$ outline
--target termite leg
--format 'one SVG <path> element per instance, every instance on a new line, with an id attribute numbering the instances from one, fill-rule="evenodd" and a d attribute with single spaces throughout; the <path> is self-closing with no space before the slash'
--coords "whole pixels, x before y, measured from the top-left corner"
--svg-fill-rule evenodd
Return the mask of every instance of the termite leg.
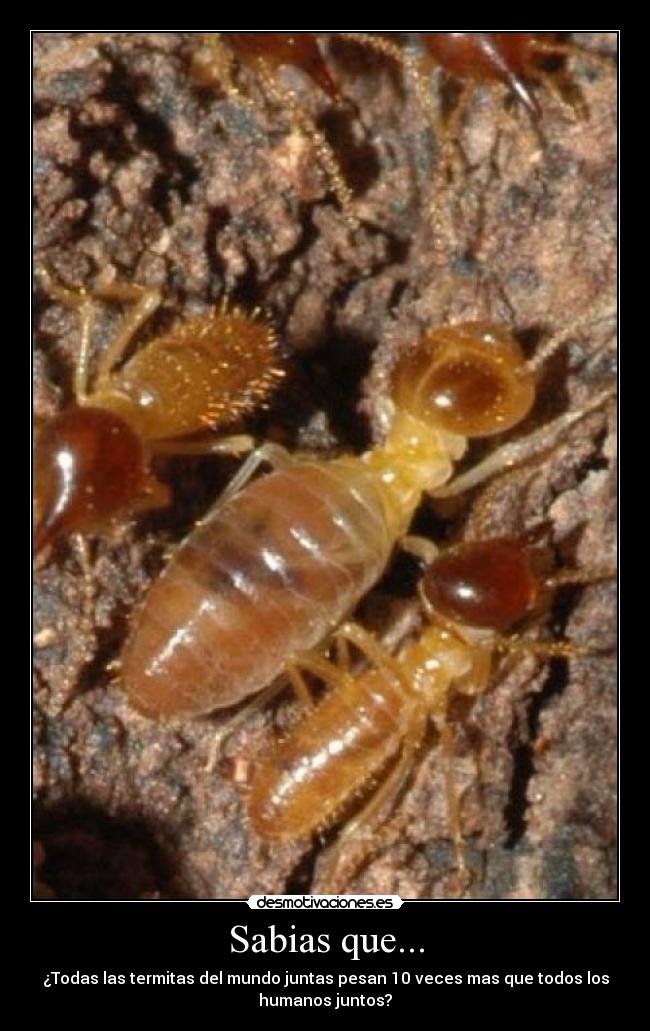
<path id="1" fill-rule="evenodd" d="M 510 483 L 523 479 L 526 475 L 529 481 L 535 474 L 535 464 L 531 462 L 527 469 L 517 468 L 508 470 L 500 475 L 496 474 L 487 486 L 481 493 L 475 503 L 472 510 L 472 521 L 475 527 L 475 536 L 477 540 L 488 539 L 494 534 L 490 532 L 495 498 L 504 496 L 504 492 L 508 489 Z"/>
<path id="2" fill-rule="evenodd" d="M 615 55 L 607 56 L 598 52 L 586 49 L 570 41 L 546 41 L 535 39 L 532 45 L 535 51 L 552 56 L 557 55 L 581 59 L 588 63 L 593 63 L 609 72 L 612 72 L 612 61 Z"/>
<path id="3" fill-rule="evenodd" d="M 334 646 L 336 659 L 336 664 L 343 672 L 348 673 L 351 666 L 351 661 L 349 645 L 347 640 L 337 635 L 334 642 Z"/>
<path id="4" fill-rule="evenodd" d="M 94 622 L 94 606 L 96 590 L 95 585 L 94 567 L 90 555 L 88 539 L 81 534 L 74 534 L 74 542 L 78 561 L 82 572 L 83 582 L 83 598 L 82 613 L 86 627 L 92 629 Z"/>
<path id="5" fill-rule="evenodd" d="M 344 828 L 335 842 L 326 853 L 320 865 L 314 890 L 329 893 L 336 893 L 343 856 L 353 838 L 369 838 L 371 842 L 375 832 L 373 826 L 382 810 L 393 804 L 406 783 L 412 771 L 414 762 L 423 740 L 427 722 L 426 714 L 417 710 L 417 714 L 412 723 L 411 729 L 404 741 L 402 752 L 398 761 L 363 808 Z"/>
<path id="6" fill-rule="evenodd" d="M 101 356 L 99 362 L 97 376 L 98 387 L 105 386 L 109 380 L 113 369 L 122 357 L 138 329 L 151 315 L 161 303 L 161 293 L 156 289 L 137 285 L 106 281 L 101 275 L 94 288 L 94 293 L 102 299 L 133 303 L 132 309 L 124 315 L 118 332 Z"/>
<path id="7" fill-rule="evenodd" d="M 400 689 L 404 687 L 404 673 L 399 663 L 371 634 L 358 624 L 349 622 L 342 625 L 337 632 L 337 635 L 350 642 L 367 657 L 377 670 L 389 676 L 392 683 L 396 684 Z"/>
<path id="8" fill-rule="evenodd" d="M 589 116 L 589 110 L 581 90 L 573 81 L 569 73 L 560 69 L 552 73 L 547 73 L 537 68 L 535 75 L 540 79 L 546 88 L 573 120 L 587 120 Z"/>
<path id="9" fill-rule="evenodd" d="M 459 139 L 461 129 L 472 93 L 471 88 L 465 84 L 462 88 L 453 111 L 447 120 L 440 116 L 434 116 L 431 112 L 429 104 L 425 112 L 431 120 L 439 150 L 436 162 L 438 170 L 437 183 L 434 198 L 429 207 L 429 218 L 433 233 L 435 247 L 443 264 L 448 261 L 447 245 L 453 234 L 454 220 L 454 188 L 461 179 L 468 162 Z"/>
<path id="10" fill-rule="evenodd" d="M 145 478 L 141 495 L 133 500 L 129 506 L 128 511 L 130 515 L 135 515 L 139 512 L 146 512 L 155 509 L 168 507 L 171 503 L 172 499 L 172 491 L 168 485 L 158 480 L 153 476 L 150 475 Z"/>
<path id="11" fill-rule="evenodd" d="M 597 394 L 580 408 L 566 413 L 519 441 L 507 444 L 498 449 L 468 472 L 457 477 L 445 486 L 429 492 L 433 498 L 454 496 L 474 487 L 502 471 L 517 465 L 521 465 L 549 449 L 563 432 L 592 412 L 615 398 L 617 388 L 611 387 Z"/>
<path id="12" fill-rule="evenodd" d="M 302 653 L 294 658 L 294 667 L 301 667 L 305 670 L 315 675 L 325 684 L 334 689 L 346 687 L 347 679 L 347 674 L 327 659 L 312 652 L 308 653 Z"/>
<path id="13" fill-rule="evenodd" d="M 216 504 L 211 511 L 211 515 L 228 500 L 246 486 L 262 464 L 269 463 L 275 468 L 285 468 L 293 464 L 294 460 L 288 451 L 281 446 L 270 443 L 265 443 L 251 453 L 223 491 Z"/>
<path id="14" fill-rule="evenodd" d="M 281 677 L 262 691 L 245 705 L 229 720 L 224 723 L 215 733 L 210 745 L 208 756 L 204 769 L 207 774 L 213 773 L 216 766 L 219 755 L 223 751 L 224 745 L 243 723 L 247 722 L 251 716 L 274 700 L 287 686 Z"/>
<path id="15" fill-rule="evenodd" d="M 211 437 L 197 440 L 185 441 L 154 441 L 149 444 L 150 449 L 158 455 L 185 456 L 229 455 L 237 457 L 250 452 L 255 448 L 254 438 L 245 434 L 217 438 Z"/>
<path id="16" fill-rule="evenodd" d="M 37 274 L 43 288 L 49 297 L 54 301 L 66 307 L 78 309 L 80 318 L 80 345 L 74 373 L 74 392 L 76 401 L 81 405 L 88 399 L 89 374 L 89 361 L 94 312 L 94 304 L 87 290 L 83 288 L 73 290 L 55 283 L 49 271 L 41 265 L 37 270 Z"/>
<path id="17" fill-rule="evenodd" d="M 434 607 L 426 596 L 423 580 L 421 579 L 417 586 L 417 592 L 423 611 L 430 622 L 434 621 L 437 615 Z"/>
<path id="18" fill-rule="evenodd" d="M 494 643 L 495 649 L 513 654 L 525 654 L 546 660 L 556 658 L 575 658 L 586 657 L 598 653 L 599 649 L 581 646 L 569 641 L 537 641 L 521 638 L 517 636 L 510 637 L 497 637 Z"/>
<path id="19" fill-rule="evenodd" d="M 218 755 L 223 751 L 224 744 L 240 726 L 250 718 L 254 713 L 265 707 L 277 697 L 287 686 L 284 677 L 280 677 L 240 709 L 232 719 L 221 727 L 215 734 L 210 747 L 208 758 L 205 767 L 206 773 L 212 773 L 216 765 Z M 302 657 L 287 663 L 285 672 L 291 686 L 299 702 L 311 710 L 314 704 L 308 687 L 298 668 L 298 664 L 306 665 Z M 323 680 L 323 673 L 319 670 L 318 674 Z"/>
<path id="20" fill-rule="evenodd" d="M 88 541 L 82 534 L 74 534 L 72 540 L 76 554 L 76 558 L 81 570 L 82 576 L 81 631 L 73 646 L 73 654 L 79 657 L 75 664 L 78 668 L 90 660 L 92 653 L 92 647 L 89 643 L 95 629 L 94 611 L 96 588 L 94 569 L 90 554 Z M 66 676 L 65 681 L 65 694 L 61 706 L 61 712 L 65 711 L 75 699 L 78 692 L 76 684 Z"/>
<path id="21" fill-rule="evenodd" d="M 613 566 L 585 566 L 577 569 L 564 569 L 552 574 L 545 579 L 545 586 L 552 589 L 567 585 L 585 585 L 609 579 L 615 579 L 617 575 L 617 569 Z"/>
<path id="22" fill-rule="evenodd" d="M 241 94 L 234 81 L 234 61 L 231 53 L 220 37 L 220 33 L 202 34 L 201 41 L 201 46 L 194 52 L 190 68 L 190 75 L 199 86 L 218 86 L 227 96 L 242 99 L 247 106 L 253 106 Z"/>
<path id="23" fill-rule="evenodd" d="M 448 173 L 448 177 L 453 181 L 460 166 L 465 164 L 467 159 L 459 141 L 462 126 L 467 114 L 467 109 L 473 93 L 473 89 L 470 84 L 464 84 L 456 100 L 453 110 L 446 121 L 438 126 L 438 131 L 441 135 L 441 141 L 440 145 L 443 170 Z"/>
<path id="24" fill-rule="evenodd" d="M 610 299 L 597 301 L 589 306 L 585 311 L 562 328 L 560 332 L 553 335 L 538 349 L 533 357 L 527 361 L 524 368 L 526 373 L 534 372 L 547 362 L 552 355 L 572 337 L 574 333 L 588 325 L 592 325 L 610 318 L 616 318 L 616 309 L 612 304 Z"/>
<path id="25" fill-rule="evenodd" d="M 106 300 L 134 302 L 134 308 L 125 315 L 118 333 L 100 357 L 97 375 L 97 386 L 106 385 L 112 370 L 121 357 L 139 328 L 160 304 L 162 295 L 156 289 L 121 283 L 107 282 L 102 274 L 91 293 Z M 78 308 L 80 315 L 80 349 L 75 371 L 74 389 L 77 402 L 82 403 L 88 400 L 89 362 L 94 306 L 90 291 L 86 289 L 71 290 L 54 283 L 48 271 L 42 266 L 38 274 L 44 289 L 52 299 L 68 307 Z"/>
<path id="26" fill-rule="evenodd" d="M 407 535 L 399 539 L 399 547 L 404 551 L 421 561 L 426 566 L 431 565 L 439 553 L 439 549 L 430 539 L 416 535 Z"/>
<path id="27" fill-rule="evenodd" d="M 453 773 L 454 745 L 454 738 L 452 729 L 445 719 L 437 725 L 444 757 L 444 771 L 446 798 L 449 826 L 456 856 L 456 860 L 460 874 L 466 882 L 466 887 L 469 882 L 470 877 L 465 858 L 465 845 L 463 837 L 459 795 Z"/>
<path id="28" fill-rule="evenodd" d="M 332 190 L 350 228 L 354 230 L 358 227 L 358 221 L 353 211 L 353 195 L 344 178 L 334 152 L 322 133 L 318 130 L 311 117 L 304 112 L 297 101 L 293 92 L 282 87 L 268 70 L 262 59 L 257 64 L 259 78 L 270 96 L 280 107 L 284 107 L 292 117 L 294 123 L 311 143 L 318 159 L 326 173 Z"/>
<path id="29" fill-rule="evenodd" d="M 285 671 L 289 679 L 291 685 L 298 700 L 309 709 L 313 708 L 314 704 L 310 691 L 299 667 L 303 662 L 298 658 L 295 662 L 291 661 L 287 663 Z"/>
<path id="30" fill-rule="evenodd" d="M 388 57 L 402 66 L 405 62 L 405 53 L 397 44 L 384 37 L 362 32 L 350 32 L 344 31 L 334 33 L 337 37 L 357 45 L 366 46 L 384 56 Z"/>

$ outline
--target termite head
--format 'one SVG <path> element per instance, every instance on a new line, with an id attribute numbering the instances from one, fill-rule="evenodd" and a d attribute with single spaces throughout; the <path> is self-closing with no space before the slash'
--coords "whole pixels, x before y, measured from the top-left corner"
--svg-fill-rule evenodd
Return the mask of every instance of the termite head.
<path id="1" fill-rule="evenodd" d="M 448 33 L 425 33 L 422 37 L 426 52 L 433 61 L 448 73 L 462 80 L 472 79 L 479 82 L 502 82 L 507 84 L 528 109 L 533 116 L 538 117 L 540 113 L 539 105 L 526 80 L 534 68 L 535 33 L 486 33 L 452 32 Z"/>
<path id="2" fill-rule="evenodd" d="M 290 33 L 256 32 L 234 33 L 228 32 L 224 34 L 225 40 L 239 60 L 249 64 L 261 58 L 273 70 L 286 65 L 298 68 L 306 75 L 331 99 L 335 101 L 340 100 L 340 90 L 330 75 L 319 48 L 315 34 L 306 32 L 294 34 Z"/>
<path id="3" fill-rule="evenodd" d="M 537 571 L 532 550 L 525 542 L 516 538 L 506 537 L 484 541 L 465 543 L 440 554 L 428 567 L 422 581 L 421 590 L 426 601 L 439 614 L 458 623 L 473 627 L 504 631 L 516 624 L 538 606 L 542 584 Z"/>
<path id="4" fill-rule="evenodd" d="M 319 48 L 316 36 L 312 33 L 238 32 L 224 32 L 218 35 L 213 34 L 203 39 L 203 45 L 193 54 L 190 74 L 198 86 L 210 87 L 225 86 L 231 79 L 232 56 L 242 64 L 253 69 L 260 63 L 273 73 L 283 66 L 297 67 L 307 76 L 333 101 L 340 101 L 341 95 L 339 88 L 331 76 Z"/>
<path id="5" fill-rule="evenodd" d="M 37 518 L 35 545 L 36 552 L 50 544 L 62 534 L 93 531 L 103 526 L 113 518 L 138 508 L 155 507 L 169 502 L 167 489 L 147 472 L 143 442 L 125 420 L 107 410 L 91 407 L 73 407 L 61 413 L 48 422 L 40 433 L 36 446 L 34 463 Z"/>
<path id="6" fill-rule="evenodd" d="M 393 398 L 396 406 L 436 428 L 467 437 L 484 437 L 503 432 L 520 422 L 532 407 L 535 396 L 534 376 L 527 368 L 520 346 L 504 327 L 486 322 L 474 322 L 433 329 L 423 334 L 416 346 L 406 352 L 398 363 L 393 376 Z"/>

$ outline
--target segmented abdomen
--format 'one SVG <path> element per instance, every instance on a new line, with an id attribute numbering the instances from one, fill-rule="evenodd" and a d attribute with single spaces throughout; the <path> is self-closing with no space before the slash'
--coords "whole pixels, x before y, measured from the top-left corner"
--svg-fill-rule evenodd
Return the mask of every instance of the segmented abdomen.
<path id="1" fill-rule="evenodd" d="M 142 436 L 147 440 L 170 439 L 197 432 L 205 427 L 232 421 L 264 401 L 281 376 L 278 346 L 272 329 L 259 319 L 232 308 L 181 323 L 137 352 L 119 371 L 110 389 L 101 393 L 102 403 L 134 423 Z"/>
<path id="2" fill-rule="evenodd" d="M 363 676 L 346 682 L 345 686 L 331 691 L 311 714 L 304 719 L 256 770 L 247 807 L 253 829 L 262 837 L 291 839 L 310 834 L 333 820 L 347 801 L 363 788 L 397 750 L 403 737 L 403 698 L 379 672 L 371 671 Z"/>
<path id="3" fill-rule="evenodd" d="M 123 656 L 123 677 L 131 702 L 142 711 L 151 716 L 196 715 L 235 703 L 268 684 L 281 672 L 289 658 L 320 643 L 379 577 L 389 556 L 393 540 L 387 527 L 380 486 L 370 471 L 347 460 L 345 465 L 329 462 L 300 463 L 258 479 L 220 507 L 186 539 L 148 595 Z"/>

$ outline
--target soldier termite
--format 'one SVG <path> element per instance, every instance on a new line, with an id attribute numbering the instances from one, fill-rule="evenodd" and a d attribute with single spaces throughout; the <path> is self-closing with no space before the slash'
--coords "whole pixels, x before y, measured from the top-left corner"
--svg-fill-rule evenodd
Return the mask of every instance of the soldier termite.
<path id="1" fill-rule="evenodd" d="M 563 38 L 563 34 L 558 32 L 544 32 L 528 33 L 506 32 L 481 33 L 452 32 L 421 34 L 425 50 L 430 61 L 463 83 L 463 91 L 471 91 L 473 83 L 491 84 L 502 83 L 522 103 L 532 117 L 540 118 L 541 108 L 534 89 L 541 84 L 563 105 L 577 116 L 587 118 L 588 111 L 582 92 L 567 69 L 565 59 L 572 56 L 604 63 L 604 59 Z"/>
<path id="2" fill-rule="evenodd" d="M 566 34 L 559 32 L 518 33 L 514 32 L 440 32 L 420 34 L 424 55 L 420 58 L 382 36 L 362 33 L 341 33 L 344 38 L 368 47 L 404 65 L 417 81 L 419 96 L 427 111 L 432 111 L 427 98 L 425 76 L 434 68 L 440 68 L 446 76 L 460 84 L 460 93 L 453 107 L 453 119 L 448 126 L 436 119 L 437 128 L 445 135 L 453 135 L 458 129 L 469 98 L 477 85 L 503 85 L 521 102 L 534 120 L 539 119 L 542 113 L 535 87 L 543 86 L 575 117 L 588 117 L 588 109 L 582 92 L 566 66 L 566 59 L 573 56 L 612 69 L 608 59 L 564 38 Z"/>
<path id="3" fill-rule="evenodd" d="M 567 641 L 532 641 L 508 632 L 526 617 L 543 609 L 553 588 L 568 583 L 584 584 L 614 575 L 611 569 L 582 568 L 547 576 L 542 571 L 544 556 L 524 538 L 502 538 L 462 544 L 438 554 L 432 542 L 420 541 L 420 551 L 429 561 L 419 588 L 427 623 L 418 637 L 393 654 L 358 624 L 345 624 L 336 634 L 339 662 L 311 655 L 296 660 L 296 665 L 330 690 L 256 766 L 246 806 L 252 828 L 263 839 L 289 841 L 308 837 L 335 821 L 368 784 L 379 780 L 379 785 L 356 815 L 352 816 L 319 864 L 315 891 L 340 891 L 342 868 L 350 876 L 352 852 L 365 851 L 368 859 L 379 840 L 378 825 L 407 783 L 431 722 L 435 728 L 444 755 L 449 827 L 460 873 L 466 874 L 460 809 L 451 771 L 454 740 L 448 713 L 453 694 L 475 697 L 490 685 L 495 656 L 500 652 L 530 653 L 543 659 L 581 654 L 581 649 Z M 370 664 L 368 670 L 355 674 L 350 670 L 348 648 L 351 643 Z"/>
<path id="4" fill-rule="evenodd" d="M 241 454 L 254 446 L 250 436 L 217 437 L 213 432 L 263 404 L 282 376 L 279 348 L 274 331 L 257 312 L 249 314 L 227 303 L 203 316 L 179 322 L 168 331 L 148 341 L 134 355 L 124 360 L 137 333 L 160 305 L 163 297 L 157 289 L 112 281 L 105 272 L 92 290 L 70 289 L 55 283 L 47 270 L 39 268 L 39 279 L 49 299 L 80 312 L 80 348 L 74 376 L 74 403 L 46 422 L 38 432 L 35 451 L 36 524 L 35 548 L 38 553 L 65 534 L 99 533 L 136 513 L 169 504 L 169 489 L 154 476 L 149 466 L 154 455 Z M 132 305 L 91 375 L 91 351 L 95 298 Z"/>
<path id="5" fill-rule="evenodd" d="M 142 713 L 154 717 L 192 716 L 236 703 L 271 683 L 280 673 L 288 673 L 300 691 L 299 679 L 293 676 L 296 657 L 322 644 L 382 573 L 396 542 L 405 535 L 424 492 L 438 493 L 449 480 L 471 437 L 487 437 L 517 425 L 529 411 L 535 398 L 535 369 L 578 325 L 551 339 L 532 362 L 526 362 L 517 342 L 503 327 L 485 323 L 467 323 L 428 331 L 398 360 L 385 413 L 386 440 L 360 457 L 344 456 L 327 461 L 292 456 L 270 444 L 251 455 L 210 514 L 179 548 L 146 597 L 122 656 L 122 679 L 129 699 Z M 546 449 L 558 435 L 612 394 L 606 390 L 581 408 L 564 414 L 526 439 L 498 450 L 476 473 L 474 483 L 500 468 Z M 274 472 L 248 483 L 255 470 L 266 460 L 277 467 Z"/>

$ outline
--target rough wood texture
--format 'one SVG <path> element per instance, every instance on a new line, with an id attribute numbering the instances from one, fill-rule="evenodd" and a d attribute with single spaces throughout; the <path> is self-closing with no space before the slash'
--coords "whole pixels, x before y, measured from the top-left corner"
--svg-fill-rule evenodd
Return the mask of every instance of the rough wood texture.
<path id="1" fill-rule="evenodd" d="M 595 300 L 616 296 L 616 81 L 612 35 L 586 34 L 575 41 L 612 58 L 611 72 L 575 57 L 570 63 L 591 110 L 588 122 L 573 122 L 553 98 L 541 92 L 543 139 L 500 89 L 475 90 L 461 135 L 468 169 L 443 199 L 447 222 L 435 241 L 426 211 L 440 194 L 432 132 L 400 72 L 375 55 L 322 36 L 323 53 L 350 104 L 339 109 L 296 71 L 281 72 L 332 141 L 355 193 L 360 226 L 352 232 L 335 205 L 308 141 L 247 77 L 250 104 L 196 89 L 186 75 L 195 40 L 178 35 L 141 36 L 70 51 L 63 68 L 49 74 L 43 59 L 67 42 L 64 34 L 42 34 L 35 40 L 35 251 L 66 283 L 88 283 L 107 262 L 124 278 L 164 288 L 167 301 L 158 324 L 205 309 L 228 289 L 238 301 L 269 307 L 287 346 L 290 381 L 268 414 L 253 421 L 254 432 L 294 447 L 359 449 L 367 442 L 373 406 L 395 348 L 429 323 L 487 316 L 513 325 L 531 351 L 544 331 L 558 331 Z M 160 463 L 160 475 L 174 488 L 174 506 L 94 543 L 97 589 L 94 629 L 84 626 L 82 580 L 72 544 L 61 544 L 35 574 L 35 814 L 41 896 L 63 899 L 211 898 L 309 889 L 321 846 L 306 842 L 267 848 L 247 829 L 244 802 L 247 766 L 276 730 L 296 715 L 290 699 L 246 721 L 211 774 L 205 769 L 214 733 L 231 713 L 164 727 L 134 715 L 122 697 L 108 663 L 119 654 L 134 606 L 173 546 L 208 508 L 234 469 L 232 461 L 183 459 Z M 557 631 L 604 654 L 541 666 L 527 658 L 496 675 L 493 690 L 457 715 L 455 779 L 463 791 L 463 823 L 474 880 L 467 890 L 458 884 L 448 834 L 442 764 L 432 738 L 380 850 L 358 869 L 348 889 L 427 897 L 590 899 L 616 896 L 616 767 L 615 584 L 562 592 L 540 632 Z M 455 506 L 424 505 L 417 525 L 446 539 L 512 532 L 549 519 L 556 556 L 564 564 L 615 562 L 615 416 L 604 409 L 585 419 L 542 461 Z M 614 376 L 612 321 L 593 324 L 545 370 L 538 403 L 522 432 L 589 397 Z M 35 416 L 45 418 L 69 400 L 77 330 L 76 318 L 36 293 Z M 370 624 L 384 629 L 413 613 L 414 565 L 399 559 L 362 609 Z M 97 328 L 98 347 L 110 336 L 116 309 L 104 309 Z"/>

